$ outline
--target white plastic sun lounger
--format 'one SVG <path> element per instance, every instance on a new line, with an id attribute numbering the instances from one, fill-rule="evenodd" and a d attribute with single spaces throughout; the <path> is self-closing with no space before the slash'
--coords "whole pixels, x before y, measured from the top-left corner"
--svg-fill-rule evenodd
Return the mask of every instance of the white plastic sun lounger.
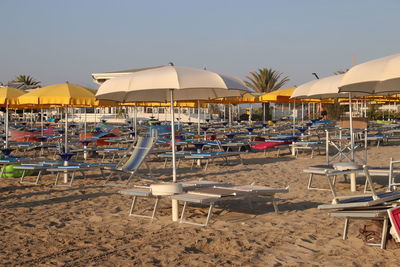
<path id="1" fill-rule="evenodd" d="M 332 203 L 328 204 L 319 205 L 318 208 L 321 209 L 336 209 L 351 208 L 368 207 L 384 203 L 390 201 L 400 199 L 400 192 L 383 192 L 377 193 L 374 188 L 372 180 L 367 166 L 364 166 L 363 169 L 364 174 L 371 189 L 371 194 L 367 196 L 367 194 L 355 196 L 337 196 L 335 188 L 330 179 L 328 179 L 331 189 L 333 196 Z M 343 173 L 343 171 L 339 172 L 330 172 L 331 175 L 335 175 L 337 173 Z"/>
<path id="2" fill-rule="evenodd" d="M 345 218 L 345 221 L 343 233 L 343 240 L 347 240 L 348 228 L 351 219 L 352 220 L 356 219 L 363 220 L 378 220 L 383 221 L 382 235 L 380 243 L 367 243 L 367 245 L 374 246 L 380 246 L 381 249 L 385 249 L 386 245 L 388 228 L 388 216 L 387 209 L 379 209 L 377 210 L 354 210 L 334 211 L 330 213 L 331 216 L 336 217 L 341 217 Z"/>
<path id="3" fill-rule="evenodd" d="M 156 196 L 152 194 L 151 187 L 150 189 L 151 184 L 145 184 L 147 185 L 135 186 L 135 188 L 120 190 L 119 192 L 120 194 L 133 196 L 133 199 L 129 213 L 129 217 L 130 216 L 145 218 L 154 219 L 157 211 L 159 201 L 162 196 L 158 195 Z M 197 181 L 185 181 L 180 183 L 184 191 L 196 189 L 197 188 L 210 187 L 218 185 L 221 186 L 228 186 L 232 184 L 228 183 L 218 182 L 202 180 Z M 151 216 L 135 213 L 134 213 L 138 198 L 155 198 L 155 202 L 153 208 Z"/>
<path id="4" fill-rule="evenodd" d="M 261 186 L 248 185 L 246 186 L 241 186 L 219 187 L 208 188 L 198 189 L 193 191 L 189 191 L 184 194 L 179 194 L 169 197 L 172 199 L 185 202 L 181 214 L 180 223 L 190 224 L 200 226 L 207 226 L 210 220 L 212 214 L 212 210 L 216 202 L 241 198 L 248 198 L 250 206 L 251 204 L 251 197 L 258 196 L 267 196 L 272 199 L 272 204 L 276 213 L 279 212 L 277 204 L 275 198 L 275 193 L 285 193 L 289 192 L 289 188 L 273 188 Z M 209 209 L 207 215 L 205 223 L 197 223 L 190 221 L 186 221 L 184 217 L 186 208 L 188 203 L 192 203 L 205 204 L 209 205 Z"/>
<path id="5" fill-rule="evenodd" d="M 244 164 L 242 159 L 240 155 L 246 152 L 209 152 L 207 153 L 193 153 L 184 157 L 187 159 L 191 159 L 192 161 L 191 170 L 197 160 L 205 160 L 206 162 L 204 166 L 204 171 L 207 170 L 208 165 L 210 161 L 212 162 L 216 159 L 221 158 L 219 159 L 224 159 L 226 164 L 228 165 L 228 158 L 234 157 L 238 159 L 240 163 L 240 164 Z"/>

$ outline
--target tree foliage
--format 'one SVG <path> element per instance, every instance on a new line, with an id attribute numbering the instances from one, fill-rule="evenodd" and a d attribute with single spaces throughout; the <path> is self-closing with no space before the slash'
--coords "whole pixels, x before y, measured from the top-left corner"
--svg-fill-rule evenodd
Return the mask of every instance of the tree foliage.
<path id="1" fill-rule="evenodd" d="M 251 72 L 246 78 L 249 80 L 244 83 L 257 92 L 264 93 L 270 92 L 282 88 L 290 79 L 286 76 L 282 76 L 283 74 L 275 70 L 268 68 L 262 68 L 255 72 Z"/>
<path id="2" fill-rule="evenodd" d="M 30 86 L 36 86 L 40 84 L 40 81 L 35 80 L 32 76 L 28 75 L 19 75 L 11 82 L 22 83 L 23 85 Z"/>
<path id="3" fill-rule="evenodd" d="M 248 76 L 245 77 L 249 80 L 245 81 L 246 86 L 251 88 L 257 92 L 263 93 L 267 93 L 282 88 L 289 80 L 288 76 L 284 76 L 281 72 L 276 71 L 269 68 L 261 68 L 254 72 L 250 72 Z M 269 103 L 263 103 L 263 108 L 265 111 L 265 117 L 263 117 L 263 120 L 267 120 L 271 119 L 270 109 L 269 107 Z"/>

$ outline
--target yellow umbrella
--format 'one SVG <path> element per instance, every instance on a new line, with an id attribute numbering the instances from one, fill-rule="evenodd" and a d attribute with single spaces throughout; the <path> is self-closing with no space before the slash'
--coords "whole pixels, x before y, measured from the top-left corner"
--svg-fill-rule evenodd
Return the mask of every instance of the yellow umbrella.
<path id="1" fill-rule="evenodd" d="M 2 86 L 4 87 L 0 87 L 0 105 L 5 105 L 3 106 L 9 105 L 13 105 L 18 103 L 18 97 L 19 97 L 24 94 L 25 94 L 25 92 L 19 89 L 7 86 Z"/>
<path id="2" fill-rule="evenodd" d="M 44 105 L 43 104 L 64 106 L 65 107 L 92 106 L 96 105 L 97 100 L 93 92 L 89 89 L 82 86 L 77 85 L 68 83 L 58 84 L 44 87 L 36 89 L 18 98 L 19 104 Z M 67 134 L 68 130 L 67 113 L 66 111 L 65 126 L 65 152 L 68 152 Z"/>
<path id="3" fill-rule="evenodd" d="M 5 133 L 6 139 L 5 148 L 8 148 L 8 142 L 9 122 L 9 117 L 8 113 L 10 105 L 14 105 L 18 103 L 18 97 L 22 96 L 24 93 L 23 91 L 18 89 L 6 86 L 4 87 L 0 87 L 0 105 L 6 107 L 5 129 Z"/>
<path id="4" fill-rule="evenodd" d="M 44 87 L 36 89 L 22 96 L 18 99 L 19 104 L 48 104 L 52 105 L 73 106 L 90 106 L 95 105 L 96 101 L 94 94 L 87 88 L 78 85 L 67 83 L 62 84 L 58 84 Z"/>
<path id="5" fill-rule="evenodd" d="M 234 97 L 230 97 L 218 98 L 210 100 L 208 100 L 204 101 L 208 103 L 225 104 L 238 104 L 255 103 L 259 103 L 259 96 L 262 94 L 258 95 L 254 93 L 253 94 L 249 93 L 246 93 L 241 96 Z"/>
<path id="6" fill-rule="evenodd" d="M 296 88 L 294 87 L 290 87 L 292 88 L 288 88 L 280 89 L 267 93 L 263 95 L 259 98 L 261 102 L 275 102 L 284 103 L 295 102 L 289 98 L 291 97 L 291 96 Z"/>

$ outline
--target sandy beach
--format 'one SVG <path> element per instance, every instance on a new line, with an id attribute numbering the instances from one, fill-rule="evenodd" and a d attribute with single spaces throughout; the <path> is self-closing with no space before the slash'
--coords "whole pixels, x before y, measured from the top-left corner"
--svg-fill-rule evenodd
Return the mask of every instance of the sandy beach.
<path id="1" fill-rule="evenodd" d="M 271 205 L 263 199 L 257 199 L 252 210 L 244 200 L 225 203 L 214 210 L 211 224 L 207 227 L 199 227 L 171 222 L 170 201 L 162 200 L 157 220 L 152 221 L 127 216 L 132 198 L 117 193 L 119 188 L 103 187 L 99 175 L 95 172 L 86 179 L 77 179 L 74 188 L 56 188 L 52 186 L 55 177 L 48 175 L 44 176 L 40 186 L 19 185 L 17 179 L 0 179 L 0 225 L 2 234 L 0 240 L 0 261 L 3 266 L 214 266 L 396 266 L 398 249 L 390 248 L 386 250 L 367 246 L 357 237 L 359 228 L 365 223 L 360 221 L 350 225 L 348 240 L 342 241 L 343 220 L 329 216 L 327 212 L 316 209 L 318 204 L 331 201 L 330 191 L 310 191 L 306 189 L 308 176 L 301 171 L 304 167 L 324 162 L 324 156 L 320 155 L 311 160 L 307 155 L 296 159 L 287 153 L 278 158 L 272 152 L 265 157 L 262 153 L 249 153 L 244 156 L 246 165 L 222 166 L 212 164 L 206 172 L 198 170 L 190 171 L 188 163 L 184 163 L 178 171 L 179 179 L 194 179 L 205 178 L 209 180 L 248 184 L 253 183 L 274 187 L 290 187 L 290 193 L 278 195 L 281 214 L 275 214 Z M 400 152 L 396 146 L 383 146 L 379 148 L 371 147 L 369 151 L 369 165 L 388 165 L 389 157 L 400 158 Z M 161 169 L 162 163 L 152 163 L 159 180 L 169 180 L 170 169 Z M 190 219 L 203 219 L 208 208 L 189 208 Z M 338 186 L 340 193 L 348 194 L 350 185 L 340 180 Z M 151 203 L 143 201 L 140 207 L 151 209 Z M 363 182 L 361 178 L 358 185 L 360 192 Z M 144 184 L 139 179 L 132 184 Z M 321 186 L 326 182 L 321 178 Z"/>

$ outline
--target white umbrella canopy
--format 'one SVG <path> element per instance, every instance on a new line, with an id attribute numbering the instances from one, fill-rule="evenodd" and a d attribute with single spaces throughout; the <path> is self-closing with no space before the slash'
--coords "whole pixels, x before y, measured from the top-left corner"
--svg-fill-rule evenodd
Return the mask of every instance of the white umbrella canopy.
<path id="1" fill-rule="evenodd" d="M 340 92 L 361 92 L 371 94 L 392 94 L 400 91 L 400 54 L 393 55 L 369 61 L 352 67 L 344 76 L 340 85 L 339 86 Z"/>
<path id="2" fill-rule="evenodd" d="M 159 101 L 161 102 L 170 101 L 170 96 L 169 89 L 174 89 L 174 100 L 207 100 L 221 97 L 238 96 L 246 92 L 254 92 L 245 86 L 244 82 L 235 77 L 204 70 L 189 67 L 167 66 L 162 67 L 140 71 L 114 78 L 108 80 L 101 85 L 96 95 L 97 99 L 105 99 L 123 102 L 140 101 Z"/>
<path id="3" fill-rule="evenodd" d="M 108 80 L 101 85 L 97 92 L 96 97 L 99 99 L 104 99 L 122 102 L 153 101 L 157 101 L 161 102 L 170 101 L 171 107 L 171 134 L 173 182 L 176 182 L 175 131 L 174 120 L 174 108 L 173 104 L 175 100 L 201 100 L 232 96 L 239 96 L 244 93 L 249 92 L 255 92 L 251 89 L 246 87 L 243 81 L 235 77 L 215 73 L 210 71 L 187 67 L 179 67 L 171 65 L 157 68 L 138 71 Z M 173 200 L 172 207 L 172 213 L 173 221 L 178 221 L 178 202 Z"/>
<path id="4" fill-rule="evenodd" d="M 296 87 L 296 88 L 290 98 L 294 98 L 298 99 L 302 98 L 306 98 L 308 97 L 308 93 L 310 89 L 318 80 L 313 80 Z"/>
<path id="5" fill-rule="evenodd" d="M 348 97 L 348 95 L 347 94 L 339 93 L 339 84 L 341 83 L 343 76 L 343 74 L 338 74 L 340 75 L 335 75 L 319 79 L 312 85 L 308 91 L 307 97 L 312 98 L 317 98 L 322 99 L 327 98 Z"/>
<path id="6" fill-rule="evenodd" d="M 339 87 L 345 74 L 338 74 L 315 80 L 305 83 L 296 88 L 296 89 L 290 98 L 314 98 L 321 99 L 332 98 L 336 98 L 340 97 L 347 98 L 349 95 L 345 93 L 339 93 Z M 357 96 L 366 95 L 365 93 L 361 93 L 357 92 L 352 94 Z"/>

